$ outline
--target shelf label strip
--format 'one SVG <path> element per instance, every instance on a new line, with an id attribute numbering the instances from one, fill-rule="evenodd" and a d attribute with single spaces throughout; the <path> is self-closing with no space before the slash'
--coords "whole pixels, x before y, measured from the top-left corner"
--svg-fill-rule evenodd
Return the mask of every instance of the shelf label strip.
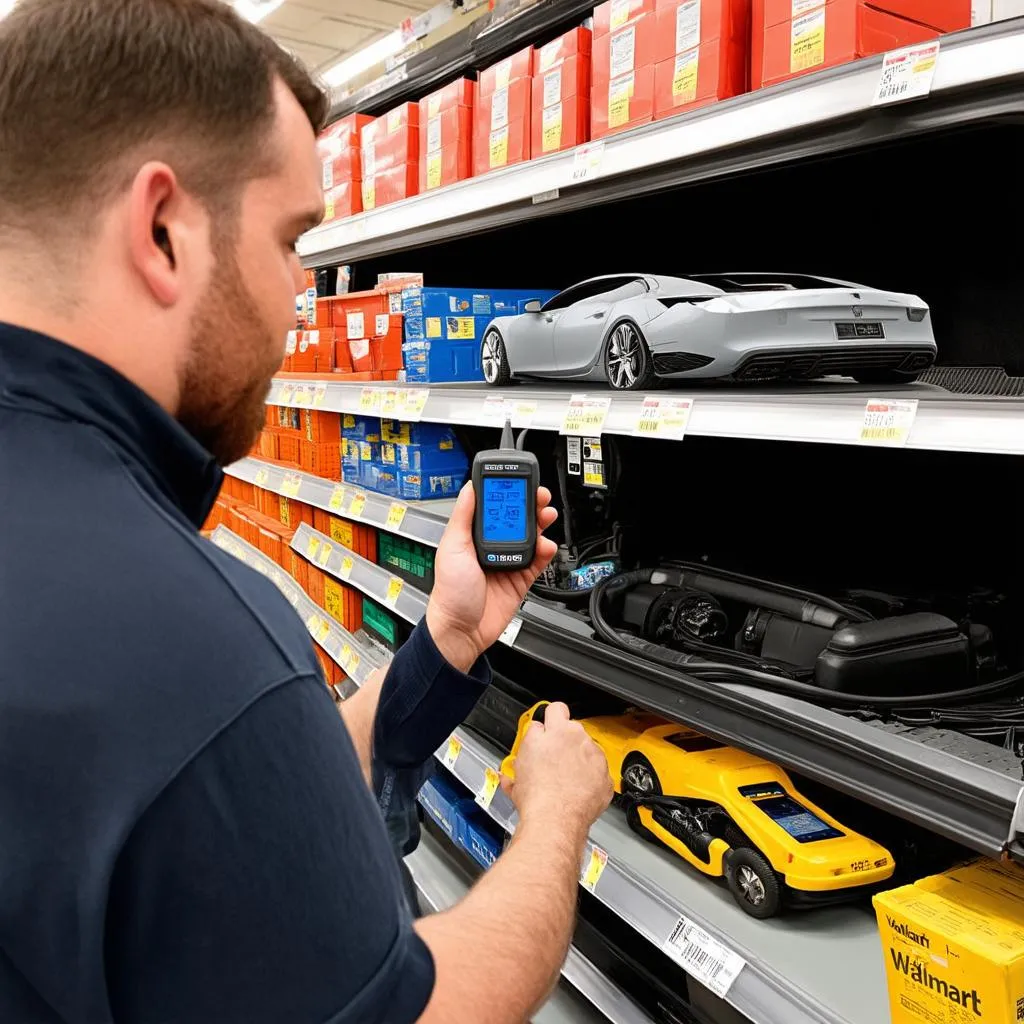
<path id="1" fill-rule="evenodd" d="M 684 916 L 680 917 L 663 946 L 664 951 L 702 984 L 720 997 L 725 997 L 739 973 L 745 965 L 745 960 Z"/>

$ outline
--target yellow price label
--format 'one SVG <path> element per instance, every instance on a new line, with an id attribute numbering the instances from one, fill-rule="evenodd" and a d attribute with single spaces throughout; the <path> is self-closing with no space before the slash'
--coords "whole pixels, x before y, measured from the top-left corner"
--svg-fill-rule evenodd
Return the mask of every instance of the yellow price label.
<path id="1" fill-rule="evenodd" d="M 290 498 L 296 498 L 302 483 L 302 478 L 297 474 L 292 474 L 285 477 L 281 486 L 281 493 Z"/>
<path id="2" fill-rule="evenodd" d="M 352 649 L 349 643 L 345 643 L 342 648 L 340 655 L 340 661 L 344 669 L 348 671 L 350 667 L 350 663 L 352 655 Z"/>
<path id="3" fill-rule="evenodd" d="M 475 317 L 449 317 L 446 322 L 447 324 L 447 340 L 472 340 L 476 335 Z"/>
<path id="4" fill-rule="evenodd" d="M 388 607 L 395 608 L 398 599 L 403 589 L 404 581 L 400 578 L 395 576 L 391 576 L 389 581 L 385 598 L 385 603 Z"/>
<path id="5" fill-rule="evenodd" d="M 500 785 L 500 774 L 491 767 L 486 767 L 484 781 L 480 791 L 476 794 L 475 802 L 485 810 L 489 809 L 495 795 Z"/>
<path id="6" fill-rule="evenodd" d="M 380 394 L 376 389 L 367 387 L 361 390 L 359 402 L 359 409 L 360 413 L 371 413 L 379 410 L 380 406 Z"/>
<path id="7" fill-rule="evenodd" d="M 387 528 L 393 530 L 397 530 L 401 527 L 408 509 L 407 506 L 399 502 L 393 502 L 390 506 L 386 523 Z"/>
<path id="8" fill-rule="evenodd" d="M 457 736 L 453 735 L 450 739 L 445 753 L 442 759 L 442 763 L 450 770 L 454 770 L 455 765 L 462 750 L 462 743 Z"/>
<path id="9" fill-rule="evenodd" d="M 281 388 L 279 395 L 279 404 L 284 405 L 288 405 L 292 402 L 295 388 L 294 385 L 285 384 Z"/>
<path id="10" fill-rule="evenodd" d="M 255 475 L 255 485 L 262 488 L 265 487 L 269 479 L 269 471 L 265 468 L 260 468 Z"/>
<path id="11" fill-rule="evenodd" d="M 630 119 L 630 104 L 634 89 L 634 75 L 631 73 L 611 83 L 609 94 L 608 109 L 608 122 L 609 128 L 619 127 L 627 123 Z"/>
<path id="12" fill-rule="evenodd" d="M 325 201 L 324 221 L 330 221 L 334 219 L 335 213 L 335 205 L 333 196 L 328 196 Z M 325 168 L 330 165 L 325 165 Z"/>
<path id="13" fill-rule="evenodd" d="M 914 424 L 918 403 L 917 399 L 907 400 L 870 399 L 866 402 L 860 433 L 860 440 L 864 443 L 898 447 L 906 445 L 911 430 Z"/>
<path id="14" fill-rule="evenodd" d="M 376 203 L 375 179 L 371 177 L 363 180 L 362 187 L 362 203 L 364 211 L 374 210 Z"/>
<path id="15" fill-rule="evenodd" d="M 674 103 L 680 105 L 694 102 L 697 98 L 699 58 L 699 47 L 677 56 L 675 61 L 672 91 Z"/>
<path id="16" fill-rule="evenodd" d="M 387 418 L 394 418 L 397 408 L 399 400 L 399 393 L 397 389 L 391 388 L 385 390 L 381 399 L 380 406 L 381 416 Z"/>
<path id="17" fill-rule="evenodd" d="M 307 558 L 314 559 L 319 551 L 321 543 L 319 537 L 312 535 L 308 538 L 307 551 Z"/>
<path id="18" fill-rule="evenodd" d="M 316 560 L 321 567 L 326 566 L 333 551 L 333 547 L 327 543 L 322 543 L 319 554 L 316 559 Z"/>
<path id="19" fill-rule="evenodd" d="M 353 652 L 351 658 L 348 669 L 349 675 L 354 675 L 358 668 L 361 662 L 360 654 Z"/>
<path id="20" fill-rule="evenodd" d="M 293 403 L 298 406 L 310 405 L 312 401 L 312 396 L 310 391 L 306 386 L 301 386 L 296 389 L 293 400 Z"/>
<path id="21" fill-rule="evenodd" d="M 543 110 L 542 129 L 542 153 L 558 151 L 562 143 L 562 131 L 563 127 L 562 114 L 562 105 L 560 102 Z"/>
<path id="22" fill-rule="evenodd" d="M 319 616 L 313 612 L 306 620 L 306 626 L 311 635 L 315 635 L 319 624 Z"/>
<path id="23" fill-rule="evenodd" d="M 347 581 L 350 577 L 354 567 L 354 561 L 352 557 L 348 555 L 343 557 L 340 573 L 342 579 Z"/>
<path id="24" fill-rule="evenodd" d="M 560 433 L 564 435 L 581 436 L 599 436 L 602 430 L 610 407 L 610 398 L 578 394 L 572 395 L 563 415 L 563 420 Z"/>
<path id="25" fill-rule="evenodd" d="M 489 167 L 493 169 L 506 166 L 508 162 L 509 134 L 508 125 L 490 133 Z"/>
<path id="26" fill-rule="evenodd" d="M 427 156 L 426 188 L 429 190 L 437 188 L 441 185 L 442 177 L 442 154 L 439 152 Z"/>
<path id="27" fill-rule="evenodd" d="M 607 864 L 608 856 L 606 852 L 596 846 L 592 848 L 590 856 L 581 874 L 580 884 L 590 892 L 594 891 Z"/>
<path id="28" fill-rule="evenodd" d="M 330 624 L 325 620 L 321 619 L 315 638 L 321 645 L 326 641 L 330 633 Z"/>
<path id="29" fill-rule="evenodd" d="M 327 385 L 318 385 L 314 391 L 312 403 L 314 407 L 319 407 L 323 405 L 326 399 L 327 389 Z"/>
<path id="30" fill-rule="evenodd" d="M 826 7 L 820 9 L 793 20 L 791 28 L 791 72 L 801 71 L 824 64 L 825 57 Z"/>
<path id="31" fill-rule="evenodd" d="M 344 505 L 346 498 L 346 489 L 342 486 L 336 486 L 332 492 L 328 503 L 330 511 L 340 512 Z"/>
<path id="32" fill-rule="evenodd" d="M 629 18 L 631 7 L 631 0 L 612 0 L 610 15 L 610 29 L 613 31 L 625 24 Z"/>
<path id="33" fill-rule="evenodd" d="M 363 513 L 367 499 L 365 493 L 359 492 L 353 496 L 349 511 L 349 515 L 356 518 L 361 517 Z"/>
<path id="34" fill-rule="evenodd" d="M 401 395 L 400 407 L 401 418 L 408 421 L 416 422 L 420 420 L 429 396 L 429 389 L 423 388 L 405 390 Z"/>
<path id="35" fill-rule="evenodd" d="M 656 396 L 648 396 L 644 401 L 633 431 L 634 436 L 660 437 L 668 439 L 682 439 L 687 428 L 693 404 L 692 399 L 678 399 Z"/>

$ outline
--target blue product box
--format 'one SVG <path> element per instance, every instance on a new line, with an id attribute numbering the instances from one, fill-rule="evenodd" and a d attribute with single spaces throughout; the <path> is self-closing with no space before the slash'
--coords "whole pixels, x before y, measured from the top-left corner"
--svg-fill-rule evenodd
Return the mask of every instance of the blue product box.
<path id="1" fill-rule="evenodd" d="M 342 479 L 346 482 L 357 483 L 359 479 L 360 455 L 359 442 L 351 438 L 343 437 L 341 443 Z"/>
<path id="2" fill-rule="evenodd" d="M 480 345 L 477 341 L 455 342 L 412 341 L 403 344 L 403 357 L 406 370 L 406 382 L 413 383 L 474 382 L 484 381 L 480 356 Z"/>
<path id="3" fill-rule="evenodd" d="M 458 805 L 464 798 L 459 795 L 454 786 L 442 777 L 435 775 L 428 779 L 419 791 L 418 799 L 422 806 L 453 841 L 458 842 Z"/>
<path id="4" fill-rule="evenodd" d="M 461 450 L 452 428 L 445 424 L 421 422 L 406 422 L 395 420 L 381 420 L 381 440 L 395 443 L 425 445 L 436 445 L 442 450 Z"/>
<path id="5" fill-rule="evenodd" d="M 430 473 L 420 473 L 407 470 L 397 469 L 398 496 L 407 500 L 426 500 L 453 497 L 457 495 L 468 475 L 468 465 L 459 470 L 447 470 Z"/>
<path id="6" fill-rule="evenodd" d="M 386 441 L 381 443 L 381 461 L 383 465 L 420 473 L 464 471 L 468 465 L 467 457 L 461 450 L 449 449 L 440 449 L 435 445 L 420 445 L 402 444 Z"/>
<path id="7" fill-rule="evenodd" d="M 501 853 L 502 841 L 498 833 L 498 828 L 472 800 L 463 800 L 458 808 L 461 812 L 456 820 L 459 845 L 479 864 L 485 868 L 490 867 Z"/>
<path id="8" fill-rule="evenodd" d="M 478 339 L 493 317 L 523 313 L 527 302 L 534 298 L 544 303 L 557 293 L 548 289 L 483 289 L 425 288 L 416 286 L 404 289 L 402 295 L 402 305 L 406 341 L 432 339 L 461 340 Z"/>
<path id="9" fill-rule="evenodd" d="M 399 490 L 398 470 L 394 467 L 386 466 L 378 461 L 368 463 L 362 463 L 360 481 L 365 488 L 390 497 L 398 497 Z"/>
<path id="10" fill-rule="evenodd" d="M 370 417 L 347 414 L 343 414 L 342 421 L 342 437 L 357 440 L 379 441 L 381 434 L 381 420 L 376 417 Z"/>

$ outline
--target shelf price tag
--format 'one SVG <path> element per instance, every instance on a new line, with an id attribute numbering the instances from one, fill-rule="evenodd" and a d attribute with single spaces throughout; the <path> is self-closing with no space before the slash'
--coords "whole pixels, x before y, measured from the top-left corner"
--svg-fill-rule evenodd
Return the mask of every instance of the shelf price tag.
<path id="1" fill-rule="evenodd" d="M 327 389 L 327 385 L 321 384 L 316 387 L 313 393 L 312 403 L 314 407 L 319 407 L 323 405 L 326 399 Z"/>
<path id="2" fill-rule="evenodd" d="M 524 429 L 531 427 L 538 408 L 538 403 L 535 401 L 521 400 L 515 403 L 512 415 L 513 427 Z"/>
<path id="3" fill-rule="evenodd" d="M 380 406 L 380 413 L 383 418 L 396 418 L 399 401 L 399 393 L 397 389 L 393 388 L 389 388 L 384 391 Z"/>
<path id="4" fill-rule="evenodd" d="M 267 468 L 263 467 L 257 470 L 254 480 L 255 485 L 264 489 L 269 479 L 269 472 Z"/>
<path id="5" fill-rule="evenodd" d="M 361 661 L 360 655 L 353 651 L 352 653 L 347 671 L 350 677 L 353 677 L 358 669 Z"/>
<path id="6" fill-rule="evenodd" d="M 906 399 L 900 400 L 877 398 L 870 398 L 866 404 L 859 438 L 862 443 L 898 447 L 905 446 L 914 423 L 918 405 L 918 399 Z"/>
<path id="7" fill-rule="evenodd" d="M 386 522 L 386 527 L 390 530 L 397 530 L 401 528 L 403 521 L 408 510 L 407 506 L 399 502 L 393 502 L 390 506 Z"/>
<path id="8" fill-rule="evenodd" d="M 293 400 L 294 404 L 298 406 L 307 406 L 312 404 L 312 392 L 304 385 L 296 388 Z"/>
<path id="9" fill-rule="evenodd" d="M 429 396 L 429 389 L 416 388 L 407 390 L 400 395 L 399 411 L 401 420 L 411 422 L 418 422 L 421 418 Z"/>
<path id="10" fill-rule="evenodd" d="M 348 555 L 343 557 L 340 573 L 341 578 L 346 581 L 350 578 L 354 565 L 354 561 L 352 557 Z"/>
<path id="11" fill-rule="evenodd" d="M 490 395 L 483 401 L 482 418 L 486 425 L 503 426 L 507 415 L 511 414 L 511 409 L 506 410 L 506 401 L 503 395 Z"/>
<path id="12" fill-rule="evenodd" d="M 330 510 L 336 512 L 341 512 L 346 499 L 346 490 L 344 486 L 336 486 L 333 490 L 329 499 L 328 505 Z"/>
<path id="13" fill-rule="evenodd" d="M 300 475 L 296 474 L 285 476 L 281 486 L 281 493 L 290 498 L 296 498 L 301 487 L 302 479 Z"/>
<path id="14" fill-rule="evenodd" d="M 594 178 L 598 176 L 604 153 L 604 141 L 600 141 L 576 147 L 568 183 L 577 184 Z"/>
<path id="15" fill-rule="evenodd" d="M 349 515 L 357 518 L 362 516 L 367 499 L 365 493 L 358 492 L 353 496 L 349 511 Z"/>
<path id="16" fill-rule="evenodd" d="M 585 394 L 575 394 L 570 397 L 569 403 L 565 410 L 560 431 L 561 435 L 583 436 L 600 435 L 610 407 L 611 399 L 606 396 L 589 396 Z"/>
<path id="17" fill-rule="evenodd" d="M 648 396 L 644 400 L 636 423 L 633 430 L 633 436 L 652 437 L 681 440 L 685 435 L 694 402 L 690 399 L 671 398 L 659 396 Z"/>
<path id="18" fill-rule="evenodd" d="M 312 534 L 308 539 L 306 554 L 309 559 L 314 559 L 318 553 L 320 548 L 320 538 Z"/>
<path id="19" fill-rule="evenodd" d="M 930 43 L 908 47 L 886 53 L 883 59 L 882 69 L 872 105 L 884 105 L 924 97 L 930 93 L 940 48 L 940 42 L 936 40 Z"/>
<path id="20" fill-rule="evenodd" d="M 281 387 L 278 398 L 281 405 L 288 405 L 292 403 L 295 388 L 294 385 L 288 384 L 283 384 Z"/>
<path id="21" fill-rule="evenodd" d="M 345 643 L 342 648 L 340 654 L 339 659 L 343 668 L 344 668 L 347 673 L 350 669 L 350 666 L 352 654 L 351 644 Z"/>
<path id="22" fill-rule="evenodd" d="M 321 645 L 326 641 L 330 633 L 330 625 L 326 620 L 321 619 L 316 633 L 315 638 Z"/>
<path id="23" fill-rule="evenodd" d="M 381 397 L 380 393 L 377 389 L 369 387 L 365 387 L 361 390 L 359 402 L 359 412 L 365 414 L 380 413 Z"/>
<path id="24" fill-rule="evenodd" d="M 580 884 L 593 894 L 607 864 L 608 854 L 597 846 L 593 846 L 581 872 Z"/>
<path id="25" fill-rule="evenodd" d="M 333 546 L 325 542 L 321 545 L 319 554 L 316 559 L 317 563 L 322 567 L 326 566 L 333 551 Z"/>
<path id="26" fill-rule="evenodd" d="M 284 586 L 283 591 L 290 604 L 294 607 L 298 607 L 298 592 L 292 586 Z"/>
<path id="27" fill-rule="evenodd" d="M 511 647 L 514 646 L 516 640 L 522 627 L 522 619 L 516 616 L 509 623 L 499 637 L 499 641 Z"/>
<path id="28" fill-rule="evenodd" d="M 454 735 L 450 737 L 446 751 L 442 758 L 442 764 L 451 771 L 454 771 L 455 766 L 462 749 L 462 743 L 458 737 Z"/>
<path id="29" fill-rule="evenodd" d="M 389 580 L 384 602 L 387 606 L 393 609 L 396 607 L 397 601 L 402 591 L 405 582 L 400 578 L 392 575 Z"/>
<path id="30" fill-rule="evenodd" d="M 475 802 L 485 810 L 489 809 L 495 794 L 500 785 L 500 775 L 494 768 L 488 767 L 485 770 L 484 780 L 481 789 L 475 796 Z"/>
<path id="31" fill-rule="evenodd" d="M 308 632 L 312 635 L 316 634 L 319 624 L 320 619 L 316 613 L 312 613 L 306 620 L 306 625 Z"/>
<path id="32" fill-rule="evenodd" d="M 725 997 L 735 979 L 745 965 L 745 960 L 694 923 L 681 916 L 663 946 L 664 951 L 683 967 L 687 972 L 720 997 Z"/>

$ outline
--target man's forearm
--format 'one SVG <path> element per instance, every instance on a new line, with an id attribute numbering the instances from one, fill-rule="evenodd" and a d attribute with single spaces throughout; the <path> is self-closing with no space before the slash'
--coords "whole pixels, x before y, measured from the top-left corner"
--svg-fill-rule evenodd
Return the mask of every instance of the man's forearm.
<path id="1" fill-rule="evenodd" d="M 357 692 L 344 701 L 340 707 L 341 715 L 354 745 L 367 785 L 372 787 L 372 757 L 373 731 L 381 692 L 386 676 L 386 669 L 376 669 L 367 679 Z"/>
<path id="2" fill-rule="evenodd" d="M 428 1024 L 456 1019 L 484 1024 L 519 1024 L 529 1018 L 549 994 L 558 977 L 574 928 L 579 873 L 585 836 L 565 833 L 562 823 L 523 822 L 509 848 L 455 908 L 417 921 L 416 928 L 435 956 L 436 986 L 422 1021 Z M 480 963 L 480 950 L 490 951 L 484 969 L 468 970 L 466 964 Z"/>

